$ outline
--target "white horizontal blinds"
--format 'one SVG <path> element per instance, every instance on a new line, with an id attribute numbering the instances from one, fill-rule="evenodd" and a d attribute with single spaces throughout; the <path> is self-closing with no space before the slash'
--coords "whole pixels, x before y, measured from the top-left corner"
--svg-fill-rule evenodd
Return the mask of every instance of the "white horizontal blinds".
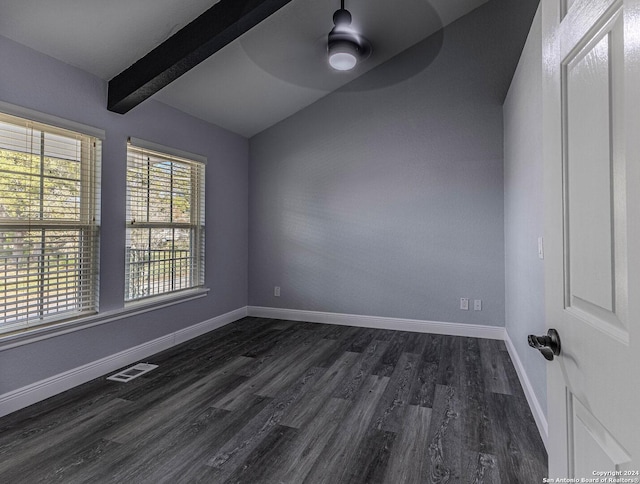
<path id="1" fill-rule="evenodd" d="M 127 178 L 127 218 L 126 301 L 134 300 L 204 285 L 204 163 L 143 148 L 129 144 Z"/>
<path id="2" fill-rule="evenodd" d="M 98 212 L 100 141 L 90 136 L 0 113 L 0 333 L 26 328 L 95 311 L 97 304 L 98 244 L 99 216 Z"/>

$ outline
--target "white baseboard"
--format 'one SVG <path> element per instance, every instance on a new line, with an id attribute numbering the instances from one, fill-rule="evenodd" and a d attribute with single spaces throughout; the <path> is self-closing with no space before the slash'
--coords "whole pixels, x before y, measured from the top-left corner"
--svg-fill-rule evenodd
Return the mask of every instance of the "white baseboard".
<path id="1" fill-rule="evenodd" d="M 125 366 L 182 343 L 247 316 L 247 306 L 235 310 L 164 336 L 68 371 L 4 394 L 0 396 L 0 417 L 43 400 L 74 387 L 115 371 Z"/>
<path id="2" fill-rule="evenodd" d="M 429 333 L 503 340 L 505 336 L 505 327 L 418 320 L 370 316 L 336 313 L 266 307 L 248 306 L 248 316 L 332 324 L 372 328 Z"/>
<path id="3" fill-rule="evenodd" d="M 525 394 L 528 403 L 531 410 L 543 442 L 548 451 L 548 423 L 544 412 L 536 396 L 531 383 L 514 345 L 508 333 L 505 330 L 505 343 L 508 351 L 517 373 Z"/>
<path id="4" fill-rule="evenodd" d="M 247 316 L 247 307 L 245 306 L 208 320 L 192 326 L 185 328 L 174 333 L 175 337 L 174 346 L 221 327 L 239 320 Z"/>

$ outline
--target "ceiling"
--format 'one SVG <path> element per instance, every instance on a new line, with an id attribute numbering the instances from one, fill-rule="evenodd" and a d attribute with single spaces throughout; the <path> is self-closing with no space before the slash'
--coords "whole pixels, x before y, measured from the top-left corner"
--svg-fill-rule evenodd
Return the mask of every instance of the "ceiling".
<path id="1" fill-rule="evenodd" d="M 353 25 L 372 42 L 373 54 L 349 73 L 332 71 L 326 60 L 326 36 L 333 26 L 332 14 L 341 5 L 338 0 L 294 0 L 248 32 L 234 41 L 154 95 L 153 98 L 197 117 L 245 136 L 250 137 L 307 106 L 404 50 L 486 2 L 481 0 L 346 0 L 345 6 L 353 14 Z M 217 2 L 213 0 L 57 0 L 3 0 L 0 9 L 0 34 L 22 44 L 107 80 L 117 75 Z"/>

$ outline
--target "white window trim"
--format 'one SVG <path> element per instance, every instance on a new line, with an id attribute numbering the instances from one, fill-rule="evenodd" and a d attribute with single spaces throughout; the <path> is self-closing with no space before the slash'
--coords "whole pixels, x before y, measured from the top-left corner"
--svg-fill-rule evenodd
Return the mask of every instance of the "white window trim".
<path id="1" fill-rule="evenodd" d="M 199 287 L 165 295 L 133 302 L 121 308 L 61 322 L 54 323 L 49 326 L 42 326 L 10 334 L 0 335 L 0 352 L 28 344 L 67 334 L 127 318 L 201 298 L 207 296 L 211 289 L 204 287 Z"/>
<path id="2" fill-rule="evenodd" d="M 33 122 L 64 130 L 72 131 L 78 134 L 95 138 L 101 143 L 107 138 L 104 130 L 56 116 L 6 102 L 0 100 L 0 113 L 24 119 Z M 8 339 L 27 337 L 31 335 L 65 326 L 70 323 L 96 317 L 99 310 L 99 289 L 96 288 L 96 304 L 95 311 L 86 311 L 81 315 L 67 319 L 62 318 L 58 319 L 52 318 L 51 322 L 45 322 L 39 325 L 17 328 L 9 332 L 0 333 L 0 352 L 4 349 L 3 342 Z M 96 263 L 98 268 L 96 286 L 99 288 L 100 274 L 99 254 Z M 101 224 L 98 220 L 98 238 L 97 245 L 99 253 L 100 236 L 99 232 Z M 95 200 L 99 207 L 102 200 Z M 97 175 L 101 177 L 101 167 Z"/>
<path id="3" fill-rule="evenodd" d="M 103 141 L 107 138 L 104 130 L 100 129 L 80 123 L 55 116 L 43 113 L 23 107 L 0 101 L 0 112 L 19 117 L 65 129 L 78 132 L 78 133 L 94 137 Z"/>
<path id="4" fill-rule="evenodd" d="M 207 158 L 201 155 L 162 145 L 154 142 L 143 140 L 138 138 L 130 137 L 128 140 L 131 145 L 137 148 L 153 151 L 163 154 L 174 156 L 205 164 L 207 164 Z"/>
<path id="5" fill-rule="evenodd" d="M 155 152 L 161 155 L 173 156 L 202 164 L 207 167 L 207 158 L 201 155 L 135 137 L 128 137 L 128 144 L 136 148 Z M 124 299 L 124 308 L 131 308 L 146 304 L 161 304 L 163 300 L 167 299 L 178 298 L 186 292 L 201 290 L 209 291 L 206 285 L 202 285 L 173 292 L 170 292 L 147 296 L 138 299 L 128 300 Z M 203 256 L 206 259 L 206 241 Z M 207 284 L 205 279 L 202 284 Z M 204 265 L 205 261 L 203 258 L 202 262 Z M 207 180 L 202 180 L 205 184 Z"/>

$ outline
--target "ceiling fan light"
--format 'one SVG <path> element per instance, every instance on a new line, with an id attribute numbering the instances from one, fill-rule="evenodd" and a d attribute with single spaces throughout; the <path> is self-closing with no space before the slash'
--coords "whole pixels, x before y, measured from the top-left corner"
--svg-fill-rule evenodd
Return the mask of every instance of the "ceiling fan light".
<path id="1" fill-rule="evenodd" d="M 358 46 L 352 42 L 344 41 L 334 42 L 330 44 L 328 49 L 329 59 L 329 63 L 334 70 L 344 71 L 351 70 L 356 66 L 358 59 Z"/>
<path id="2" fill-rule="evenodd" d="M 353 30 L 350 26 L 352 19 L 350 12 L 344 8 L 344 0 L 341 3 L 341 8 L 334 13 L 333 17 L 334 27 L 328 35 L 327 47 L 329 64 L 334 69 L 340 71 L 348 71 L 354 68 L 358 62 L 367 58 L 371 51 L 370 43 L 363 37 Z"/>
<path id="3" fill-rule="evenodd" d="M 329 57 L 329 63 L 333 69 L 341 71 L 345 71 L 353 69 L 357 63 L 356 57 L 351 54 L 347 53 L 335 53 Z"/>

